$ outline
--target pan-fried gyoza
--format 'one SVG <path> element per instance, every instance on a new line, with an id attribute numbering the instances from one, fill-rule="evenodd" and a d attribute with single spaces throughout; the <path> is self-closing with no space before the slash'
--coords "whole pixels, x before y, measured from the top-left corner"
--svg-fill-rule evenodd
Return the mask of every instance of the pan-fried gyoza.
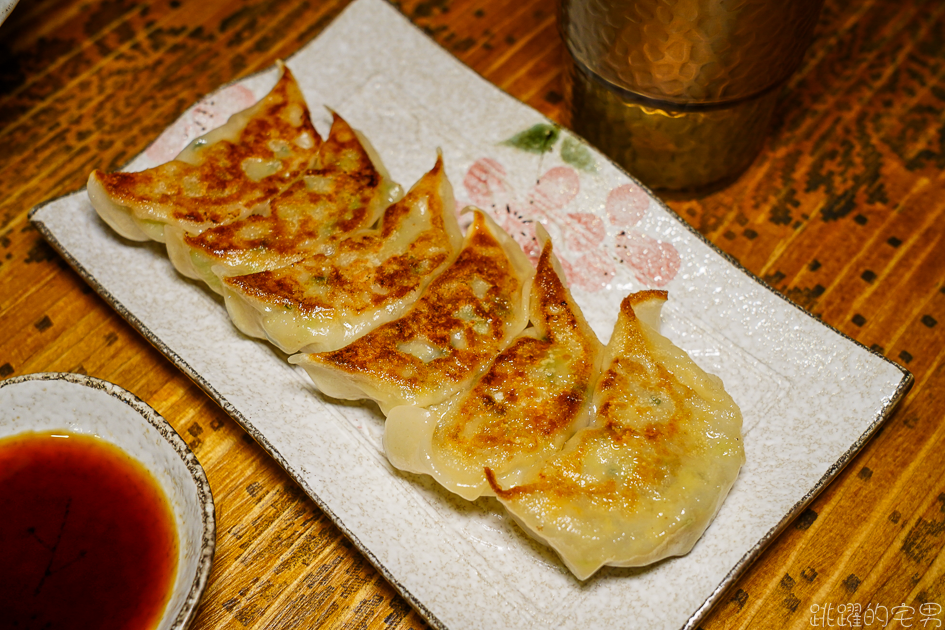
<path id="1" fill-rule="evenodd" d="M 442 158 L 409 192 L 406 197 L 386 210 L 377 228 L 363 229 L 333 243 L 331 249 L 309 256 L 286 267 L 254 274 L 224 278 L 222 286 L 227 308 L 235 325 L 247 335 L 268 339 L 287 352 L 325 352 L 341 348 L 368 332 L 403 315 L 429 283 L 451 263 L 460 249 L 463 237 L 456 218 L 452 191 L 443 169 Z"/>
<path id="2" fill-rule="evenodd" d="M 684 352 L 659 333 L 659 313 L 667 294 L 661 291 L 644 291 L 624 299 L 613 335 L 605 350 L 601 373 L 593 395 L 594 412 L 590 425 L 573 436 L 559 453 L 552 457 L 528 479 L 511 486 L 502 486 L 492 471 L 485 471 L 500 501 L 529 534 L 553 548 L 576 576 L 584 580 L 603 566 L 642 566 L 670 556 L 686 554 L 705 531 L 730 489 L 745 458 L 741 438 L 742 414 L 717 378 L 702 371 Z"/>
<path id="3" fill-rule="evenodd" d="M 526 325 L 528 286 L 534 271 L 521 249 L 493 220 L 477 210 L 457 259 L 428 286 L 423 295 L 403 317 L 382 326 L 341 349 L 323 353 L 295 355 L 288 360 L 305 368 L 320 391 L 336 399 L 374 399 L 384 412 L 402 403 L 425 406 L 438 403 L 468 386 Z"/>
<path id="4" fill-rule="evenodd" d="M 238 220 L 193 234 L 178 226 L 166 226 L 165 233 L 169 256 L 177 269 L 186 276 L 202 280 L 217 292 L 222 292 L 221 278 L 282 268 L 310 255 L 332 251 L 339 241 L 374 224 L 385 207 L 401 196 L 400 187 L 392 183 L 386 170 L 368 142 L 341 117 L 335 114 L 329 136 L 321 145 L 311 165 L 285 190 L 272 199 L 263 212 L 256 212 Z"/>
<path id="5" fill-rule="evenodd" d="M 234 115 L 223 125 L 194 140 L 173 161 L 139 172 L 102 173 L 96 170 L 89 177 L 88 192 L 91 203 L 103 220 L 122 236 L 135 241 L 154 240 L 165 242 L 164 226 L 177 226 L 189 234 L 197 234 L 211 227 L 228 224 L 255 212 L 262 212 L 275 196 L 291 184 L 310 165 L 317 154 L 321 139 L 312 124 L 308 108 L 291 72 L 280 64 L 283 74 L 273 89 L 255 105 Z"/>
<path id="6" fill-rule="evenodd" d="M 592 387 L 597 374 L 602 346 L 568 291 L 546 234 L 542 234 L 544 242 L 529 300 L 531 327 L 522 332 L 498 357 L 470 391 L 432 410 L 408 405 L 393 408 L 387 418 L 384 437 L 385 451 L 393 465 L 405 471 L 431 474 L 440 484 L 469 500 L 493 494 L 484 472 L 488 467 L 503 485 L 516 485 L 562 447 L 565 441 L 586 423 Z"/>
<path id="7" fill-rule="evenodd" d="M 201 280 L 222 295 L 232 321 L 246 335 L 270 340 L 308 373 L 319 391 L 333 398 L 374 400 L 387 417 L 383 447 L 394 467 L 428 475 L 467 500 L 493 495 L 527 533 L 553 548 L 576 577 L 586 580 L 603 566 L 640 566 L 689 551 L 715 516 L 744 462 L 740 411 L 717 378 L 706 373 L 658 331 L 665 291 L 642 291 L 623 300 L 611 341 L 603 348 L 568 290 L 548 235 L 538 226 L 542 249 L 536 271 L 518 245 L 489 216 L 477 210 L 464 237 L 459 226 L 442 156 L 403 198 L 368 141 L 336 114 L 327 140 L 319 138 L 293 74 L 282 65 L 277 85 L 259 102 L 188 145 L 173 161 L 138 173 L 91 173 L 88 190 L 94 210 L 122 237 L 165 242 L 173 265 L 185 276 Z"/>

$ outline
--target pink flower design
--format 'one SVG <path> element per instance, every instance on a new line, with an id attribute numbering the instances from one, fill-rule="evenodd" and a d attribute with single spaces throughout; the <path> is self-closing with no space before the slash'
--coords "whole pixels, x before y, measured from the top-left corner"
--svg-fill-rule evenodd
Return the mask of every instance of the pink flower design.
<path id="1" fill-rule="evenodd" d="M 615 262 L 601 249 L 594 251 L 572 254 L 565 258 L 556 250 L 558 256 L 570 286 L 581 288 L 588 291 L 595 292 L 607 287 L 616 275 Z"/>
<path id="2" fill-rule="evenodd" d="M 528 198 L 528 203 L 534 215 L 541 220 L 554 220 L 558 211 L 564 208 L 576 197 L 580 190 L 580 179 L 575 170 L 569 167 L 560 166 L 550 169 L 541 176 L 535 185 Z"/>
<path id="3" fill-rule="evenodd" d="M 615 263 L 603 245 L 607 235 L 606 227 L 602 219 L 596 215 L 589 213 L 573 212 L 567 214 L 567 224 L 562 228 L 564 245 L 567 252 L 564 257 L 559 256 L 570 284 L 589 291 L 597 291 L 607 286 L 616 274 Z"/>
<path id="4" fill-rule="evenodd" d="M 497 161 L 491 158 L 481 158 L 471 166 L 464 180 L 464 185 L 472 201 L 484 207 L 507 202 L 511 199 L 511 192 L 505 180 L 506 172 L 503 166 Z"/>
<path id="5" fill-rule="evenodd" d="M 648 210 L 650 200 L 647 194 L 637 185 L 628 183 L 613 189 L 608 195 L 605 206 L 607 217 L 611 224 L 619 227 L 636 225 L 641 220 Z"/>
<path id="6" fill-rule="evenodd" d="M 225 123 L 230 116 L 256 103 L 256 98 L 252 91 L 242 85 L 234 84 L 217 93 L 204 98 L 183 116 L 164 131 L 146 151 L 146 156 L 156 163 L 164 163 L 174 158 L 192 140 Z"/>
<path id="7" fill-rule="evenodd" d="M 616 246 L 624 261 L 631 269 L 636 279 L 644 285 L 662 287 L 669 283 L 678 272 L 681 262 L 678 251 L 672 244 L 658 241 L 638 231 L 625 229 L 616 236 Z M 634 184 L 625 184 L 614 189 L 609 193 L 605 206 L 605 211 L 611 224 L 624 229 L 639 223 L 648 209 L 650 199 L 642 189 Z"/>
<path id="8" fill-rule="evenodd" d="M 535 261 L 540 253 L 537 243 L 532 213 L 528 211 L 528 203 L 523 204 L 517 199 L 514 191 L 506 180 L 506 171 L 499 162 L 491 158 L 482 158 L 471 166 L 464 180 L 464 186 L 473 204 L 483 209 L 491 209 L 493 217 L 499 225 L 515 239 L 531 259 Z"/>
<path id="9" fill-rule="evenodd" d="M 602 219 L 596 215 L 588 213 L 567 213 L 569 229 L 565 231 L 564 238 L 566 247 L 573 251 L 586 251 L 602 243 L 606 237 L 606 227 Z"/>
<path id="10" fill-rule="evenodd" d="M 598 291 L 609 285 L 616 273 L 614 261 L 603 246 L 607 233 L 603 220 L 595 214 L 584 212 L 570 212 L 562 216 L 562 211 L 580 192 L 580 180 L 575 170 L 569 167 L 554 167 L 541 176 L 528 198 L 528 207 L 533 217 L 548 226 L 556 226 L 563 235 L 563 243 L 556 244 L 556 254 L 566 275 L 569 284 L 590 291 Z M 534 259 L 540 254 L 536 241 L 534 245 Z"/>
<path id="11" fill-rule="evenodd" d="M 606 246 L 607 227 L 603 219 L 594 213 L 564 211 L 580 192 L 580 178 L 573 168 L 562 166 L 551 168 L 542 175 L 523 200 L 508 182 L 505 168 L 495 159 L 486 157 L 478 160 L 471 166 L 464 179 L 464 187 L 472 203 L 484 209 L 491 209 L 493 217 L 522 247 L 525 253 L 535 262 L 540 252 L 535 235 L 535 220 L 554 227 L 562 236 L 562 243 L 556 243 L 556 252 L 570 284 L 589 291 L 597 291 L 607 287 L 616 274 L 615 260 Z M 605 204 L 605 213 L 610 223 L 622 229 L 615 245 L 624 251 L 623 261 L 631 267 L 636 278 L 646 285 L 665 286 L 679 270 L 679 254 L 671 244 L 657 241 L 639 232 L 626 230 L 639 222 L 648 210 L 650 199 L 642 189 L 633 184 L 625 184 L 610 191 Z"/>
<path id="12" fill-rule="evenodd" d="M 580 178 L 572 168 L 562 166 L 551 168 L 543 174 L 524 200 L 520 199 L 507 181 L 505 168 L 493 158 L 481 158 L 470 168 L 463 183 L 473 203 L 483 208 L 490 208 L 498 223 L 520 244 L 527 255 L 536 263 L 540 251 L 535 234 L 535 221 L 560 228 L 567 222 L 567 227 L 561 230 L 565 235 L 564 244 L 557 244 L 556 252 L 570 284 L 592 291 L 599 290 L 607 285 L 615 274 L 614 262 L 600 246 L 606 236 L 606 228 L 601 218 L 589 213 L 568 213 L 566 222 L 561 212 L 580 192 Z"/>
<path id="13" fill-rule="evenodd" d="M 616 238 L 616 246 L 623 255 L 623 261 L 630 266 L 635 277 L 638 281 L 646 285 L 660 287 L 667 285 L 676 275 L 680 267 L 681 259 L 677 250 L 672 244 L 658 241 L 640 232 L 633 231 L 619 233 Z"/>

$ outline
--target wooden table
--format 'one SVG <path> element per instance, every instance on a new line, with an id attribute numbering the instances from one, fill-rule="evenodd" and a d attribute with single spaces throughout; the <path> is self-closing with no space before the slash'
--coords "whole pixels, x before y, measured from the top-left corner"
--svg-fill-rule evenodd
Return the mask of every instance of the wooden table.
<path id="1" fill-rule="evenodd" d="M 821 496 L 775 541 L 704 622 L 705 628 L 804 628 L 825 623 L 811 612 L 829 610 L 835 628 L 837 606 L 855 604 L 900 617 L 884 627 L 942 627 L 945 620 L 945 363 L 945 3 L 929 0 L 828 0 L 805 64 L 782 96 L 773 133 L 755 165 L 732 186 L 702 198 L 670 200 L 670 205 L 711 241 L 788 298 L 834 327 L 913 371 L 916 386 L 876 437 Z M 140 151 L 194 100 L 221 85 L 286 57 L 322 30 L 345 5 L 347 0 L 154 0 L 23 0 L 0 30 L 0 378 L 47 370 L 86 373 L 118 383 L 151 404 L 183 435 L 207 471 L 217 505 L 218 547 L 211 580 L 193 628 L 422 628 L 424 623 L 271 459 L 213 402 L 95 295 L 26 221 L 31 206 L 82 187 L 92 168 L 116 169 Z M 554 0 L 404 0 L 396 6 L 435 40 L 490 81 L 557 121 L 563 119 L 563 47 L 556 32 Z M 881 614 L 864 627 L 883 627 Z"/>

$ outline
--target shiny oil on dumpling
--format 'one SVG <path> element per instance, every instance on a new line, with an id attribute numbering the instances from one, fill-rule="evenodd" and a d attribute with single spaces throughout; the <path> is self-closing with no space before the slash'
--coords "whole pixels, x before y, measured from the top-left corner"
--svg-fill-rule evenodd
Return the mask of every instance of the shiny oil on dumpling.
<path id="1" fill-rule="evenodd" d="M 639 566 L 689 552 L 716 514 L 744 462 L 740 411 L 717 378 L 702 371 L 687 355 L 659 333 L 659 311 L 667 296 L 663 291 L 645 291 L 624 299 L 611 341 L 605 349 L 601 375 L 594 391 L 595 414 L 589 426 L 575 434 L 533 477 L 518 485 L 503 487 L 489 474 L 498 498 L 521 526 L 537 539 L 552 547 L 578 579 L 586 579 L 603 566 Z"/>
<path id="2" fill-rule="evenodd" d="M 297 180 L 270 202 L 265 212 L 255 213 L 230 223 L 210 228 L 197 234 L 189 234 L 178 226 L 168 226 L 165 231 L 169 256 L 177 269 L 185 276 L 202 280 L 217 292 L 221 292 L 220 278 L 257 272 L 284 267 L 315 253 L 331 251 L 339 240 L 374 224 L 382 211 L 401 194 L 400 187 L 393 183 L 370 144 L 335 113 L 328 139 L 321 146 L 311 168 L 305 170 Z"/>
<path id="3" fill-rule="evenodd" d="M 432 475 L 441 485 L 469 500 L 493 494 L 483 469 L 490 468 L 501 486 L 516 485 L 560 449 L 568 438 L 586 423 L 592 387 L 597 375 L 602 347 L 565 286 L 560 268 L 553 256 L 551 242 L 546 237 L 531 289 L 529 304 L 531 325 L 504 350 L 471 390 L 430 410 L 410 405 L 392 408 L 385 423 L 384 446 L 391 463 L 401 470 Z"/>
<path id="4" fill-rule="evenodd" d="M 341 349 L 323 353 L 295 355 L 288 360 L 304 367 L 319 389 L 328 396 L 341 399 L 373 399 L 385 413 L 394 406 L 408 404 L 427 406 L 441 402 L 470 384 L 527 324 L 528 287 L 535 270 L 519 247 L 497 224 L 477 210 L 457 259 L 429 285 L 421 297 L 405 315 L 374 330 Z"/>
<path id="5" fill-rule="evenodd" d="M 88 182 L 88 192 L 91 203 L 102 219 L 121 235 L 132 240 L 142 241 L 151 239 L 163 242 L 165 225 L 177 226 L 189 233 L 198 233 L 210 227 L 229 223 L 263 208 L 269 200 L 288 186 L 310 165 L 322 141 L 314 129 L 304 98 L 289 69 L 280 64 L 283 74 L 273 89 L 255 105 L 232 116 L 225 124 L 194 140 L 173 161 L 139 172 L 104 173 L 93 170 Z"/>
<path id="6" fill-rule="evenodd" d="M 443 168 L 442 160 L 438 159 L 433 169 L 422 177 L 404 198 L 385 211 L 377 228 L 363 229 L 333 243 L 331 249 L 308 257 L 284 268 L 248 275 L 224 278 L 222 287 L 227 308 L 235 325 L 247 335 L 268 339 L 286 352 L 325 352 L 343 347 L 367 332 L 403 315 L 429 283 L 450 264 L 460 250 L 463 239 L 455 214 L 453 192 Z"/>

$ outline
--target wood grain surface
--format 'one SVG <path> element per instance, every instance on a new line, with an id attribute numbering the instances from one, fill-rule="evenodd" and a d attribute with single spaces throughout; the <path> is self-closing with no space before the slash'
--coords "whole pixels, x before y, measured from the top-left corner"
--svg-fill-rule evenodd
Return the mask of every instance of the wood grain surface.
<path id="1" fill-rule="evenodd" d="M 916 386 L 858 457 L 769 548 L 703 622 L 702 628 L 909 627 L 936 628 L 945 625 L 945 305 L 945 6 L 937 0 L 828 0 L 804 64 L 780 96 L 775 125 L 760 157 L 736 183 L 702 198 L 668 199 L 669 205 L 704 235 L 775 289 L 820 319 L 913 371 Z M 82 188 L 92 168 L 115 170 L 144 148 L 191 103 L 221 85 L 285 58 L 321 31 L 346 6 L 346 0 L 22 0 L 0 30 L 0 378 L 42 371 L 75 371 L 110 380 L 138 395 L 164 415 L 191 446 L 208 473 L 217 507 L 218 544 L 213 573 L 193 628 L 424 628 L 424 622 L 290 479 L 223 411 L 97 297 L 28 224 L 27 213 L 37 203 Z M 563 81 L 565 54 L 557 33 L 554 0 L 405 0 L 395 5 L 428 35 L 488 80 L 555 120 L 566 120 Z"/>

